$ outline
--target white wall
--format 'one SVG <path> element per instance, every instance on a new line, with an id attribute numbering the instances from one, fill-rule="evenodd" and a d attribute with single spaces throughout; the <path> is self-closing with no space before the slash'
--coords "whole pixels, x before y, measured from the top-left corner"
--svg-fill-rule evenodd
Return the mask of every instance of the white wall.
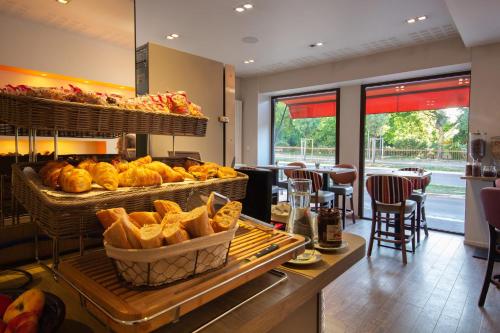
<path id="1" fill-rule="evenodd" d="M 134 48 L 127 49 L 75 33 L 60 30 L 44 25 L 25 20 L 0 15 L 0 64 L 42 71 L 98 81 L 113 83 L 128 86 L 135 86 L 134 59 Z"/>

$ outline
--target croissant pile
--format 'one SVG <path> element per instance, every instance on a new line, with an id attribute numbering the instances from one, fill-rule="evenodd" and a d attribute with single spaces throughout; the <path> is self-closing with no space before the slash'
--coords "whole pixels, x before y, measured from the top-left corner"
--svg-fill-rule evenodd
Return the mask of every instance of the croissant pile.
<path id="1" fill-rule="evenodd" d="M 172 168 L 163 162 L 155 161 L 149 155 L 130 162 L 116 158 L 110 163 L 97 161 L 93 159 L 87 159 L 81 162 L 75 167 L 64 161 L 48 161 L 39 172 L 43 184 L 54 189 L 60 189 L 65 192 L 72 193 L 81 193 L 91 190 L 93 182 L 110 191 L 114 191 L 119 187 L 137 187 L 156 186 L 166 183 L 182 182 L 187 179 L 201 181 L 213 178 L 232 178 L 237 177 L 237 173 L 233 168 L 220 166 L 212 162 L 200 163 L 189 159 L 182 167 L 176 167 Z"/>
<path id="2" fill-rule="evenodd" d="M 156 212 L 135 212 L 128 214 L 124 208 L 115 208 L 97 211 L 96 215 L 105 229 L 103 236 L 105 241 L 113 247 L 128 249 L 147 249 L 180 243 L 193 238 L 201 237 L 235 228 L 241 213 L 242 207 L 241 202 L 231 201 L 215 213 L 210 205 L 197 207 L 189 212 L 183 212 L 177 203 L 166 200 L 155 200 L 154 205 Z"/>

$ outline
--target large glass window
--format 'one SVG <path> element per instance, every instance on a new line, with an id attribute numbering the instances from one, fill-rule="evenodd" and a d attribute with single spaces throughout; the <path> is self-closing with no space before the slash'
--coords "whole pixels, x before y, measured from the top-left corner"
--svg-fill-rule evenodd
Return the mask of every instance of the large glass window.
<path id="1" fill-rule="evenodd" d="M 366 86 L 363 91 L 364 131 L 362 158 L 365 180 L 367 174 L 383 173 L 403 168 L 422 168 L 432 172 L 431 182 L 427 188 L 426 217 L 430 228 L 460 233 L 464 233 L 465 197 L 465 182 L 459 178 L 464 172 L 467 156 L 467 149 L 470 79 L 470 74 L 460 74 L 428 79 Z M 371 207 L 370 198 L 362 181 L 364 196 L 362 207 L 364 217 L 371 217 Z"/>
<path id="2" fill-rule="evenodd" d="M 338 153 L 337 148 L 338 139 L 337 135 L 338 121 L 338 103 L 339 91 L 336 89 L 320 92 L 273 97 L 272 102 L 273 127 L 272 138 L 272 162 L 279 164 L 287 164 L 291 162 L 302 162 L 309 166 L 313 166 L 317 163 L 324 165 L 336 165 Z"/>

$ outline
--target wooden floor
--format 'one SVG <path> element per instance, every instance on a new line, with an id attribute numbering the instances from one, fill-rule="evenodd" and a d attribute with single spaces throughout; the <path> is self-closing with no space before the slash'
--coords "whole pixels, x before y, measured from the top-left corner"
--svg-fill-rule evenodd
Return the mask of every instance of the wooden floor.
<path id="1" fill-rule="evenodd" d="M 431 232 L 428 238 L 422 241 L 415 254 L 409 254 L 407 266 L 403 266 L 400 251 L 375 246 L 371 258 L 364 258 L 325 289 L 326 325 L 328 333 L 345 332 L 414 332 L 418 333 L 433 332 L 500 332 L 500 291 L 491 284 L 484 308 L 479 308 L 477 304 L 486 266 L 486 261 L 472 258 L 473 248 L 463 244 L 463 237 L 439 232 Z M 362 220 L 348 227 L 348 231 L 364 236 L 368 240 L 370 221 Z M 500 272 L 500 267 L 498 263 L 493 272 Z"/>

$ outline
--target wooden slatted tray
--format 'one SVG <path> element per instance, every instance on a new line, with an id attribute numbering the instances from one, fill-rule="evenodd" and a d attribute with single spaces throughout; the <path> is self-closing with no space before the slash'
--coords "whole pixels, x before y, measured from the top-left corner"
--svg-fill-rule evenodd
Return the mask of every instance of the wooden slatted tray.
<path id="1" fill-rule="evenodd" d="M 111 261 L 102 250 L 64 261 L 59 265 L 59 270 L 54 273 L 84 297 L 84 303 L 91 312 L 117 332 L 149 332 L 176 320 L 181 316 L 241 285 L 284 263 L 303 251 L 305 240 L 302 236 L 289 234 L 271 229 L 250 221 L 241 221 L 237 235 L 231 244 L 227 266 L 219 270 L 207 273 L 185 281 L 173 284 L 161 289 L 153 290 L 133 290 L 126 287 L 118 277 Z M 279 249 L 264 256 L 250 261 L 245 260 L 272 244 L 279 244 Z"/>

